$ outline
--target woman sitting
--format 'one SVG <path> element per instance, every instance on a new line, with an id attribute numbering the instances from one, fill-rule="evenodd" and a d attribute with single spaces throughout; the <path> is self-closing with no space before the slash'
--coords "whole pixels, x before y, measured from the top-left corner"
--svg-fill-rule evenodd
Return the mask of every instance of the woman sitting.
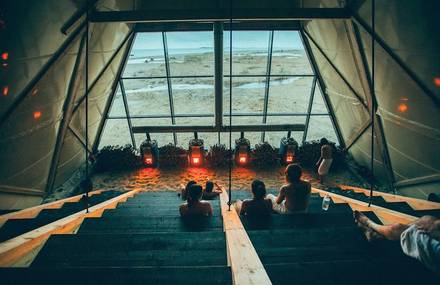
<path id="1" fill-rule="evenodd" d="M 207 181 L 206 184 L 205 189 L 203 192 L 203 194 L 202 199 L 206 200 L 210 200 L 215 198 L 219 196 L 219 194 L 223 191 L 219 190 L 214 190 L 214 183 L 211 181 Z"/>
<path id="2" fill-rule="evenodd" d="M 181 217 L 194 216 L 212 216 L 213 212 L 212 206 L 209 202 L 205 201 L 201 201 L 202 193 L 202 187 L 196 184 L 192 184 L 189 188 L 187 195 L 187 202 L 181 205 L 179 209 Z"/>
<path id="3" fill-rule="evenodd" d="M 271 200 L 266 198 L 266 189 L 265 185 L 262 181 L 258 180 L 254 180 L 252 183 L 251 188 L 253 195 L 253 199 L 248 199 L 243 201 L 237 200 L 236 205 L 237 211 L 239 211 L 240 215 L 257 216 L 269 216 L 272 212 L 272 204 Z"/>
<path id="4" fill-rule="evenodd" d="M 180 194 L 180 195 L 183 200 L 187 200 L 187 194 L 189 190 L 190 186 L 197 184 L 194 180 L 189 181 L 186 185 L 184 189 L 183 187 L 181 190 L 181 194 L 179 192 L 178 196 Z"/>

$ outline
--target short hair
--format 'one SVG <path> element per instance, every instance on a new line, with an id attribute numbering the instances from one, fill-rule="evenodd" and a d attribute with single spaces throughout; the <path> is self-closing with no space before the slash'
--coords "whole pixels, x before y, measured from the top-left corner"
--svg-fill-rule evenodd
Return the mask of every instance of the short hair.
<path id="1" fill-rule="evenodd" d="M 211 181 L 207 181 L 205 187 L 205 191 L 208 192 L 212 192 L 212 191 L 214 187 L 214 183 Z"/>
<path id="2" fill-rule="evenodd" d="M 190 180 L 186 185 L 185 190 L 188 191 L 189 191 L 189 189 L 192 185 L 196 184 L 196 181 L 192 180 Z"/>
<path id="3" fill-rule="evenodd" d="M 251 185 L 251 189 L 253 194 L 256 199 L 263 199 L 266 195 L 266 188 L 264 182 L 260 181 L 262 180 L 254 180 Z"/>
<path id="4" fill-rule="evenodd" d="M 285 171 L 288 182 L 292 182 L 299 181 L 302 174 L 302 169 L 299 164 L 289 164 L 286 168 L 286 170 Z"/>
<path id="5" fill-rule="evenodd" d="M 325 145 L 329 143 L 329 141 L 325 138 L 321 138 L 320 143 L 321 145 Z"/>
<path id="6" fill-rule="evenodd" d="M 200 200 L 202 195 L 202 186 L 201 186 L 197 184 L 194 184 L 189 187 L 188 198 L 188 202 L 192 202 Z"/>

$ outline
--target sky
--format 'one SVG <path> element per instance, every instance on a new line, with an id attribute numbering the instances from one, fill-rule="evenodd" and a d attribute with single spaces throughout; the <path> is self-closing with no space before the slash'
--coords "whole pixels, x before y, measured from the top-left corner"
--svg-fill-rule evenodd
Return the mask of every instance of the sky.
<path id="1" fill-rule="evenodd" d="M 213 48 L 213 32 L 167 32 L 167 40 L 168 48 L 172 49 L 209 48 Z M 238 31 L 233 33 L 233 48 L 267 49 L 269 38 L 269 31 Z M 297 31 L 275 31 L 274 38 L 274 49 L 304 49 Z M 133 49 L 162 49 L 162 33 L 138 33 Z M 229 47 L 229 31 L 224 31 L 224 48 Z"/>

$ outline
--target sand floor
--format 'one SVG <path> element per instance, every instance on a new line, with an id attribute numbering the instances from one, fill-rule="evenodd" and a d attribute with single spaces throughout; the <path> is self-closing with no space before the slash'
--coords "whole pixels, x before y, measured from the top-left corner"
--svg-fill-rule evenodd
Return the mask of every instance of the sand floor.
<path id="1" fill-rule="evenodd" d="M 146 191 L 178 191 L 181 184 L 185 184 L 191 180 L 195 180 L 197 183 L 202 184 L 209 180 L 216 182 L 224 187 L 228 190 L 229 180 L 228 169 L 220 169 L 198 168 L 191 167 L 187 168 L 163 169 L 143 168 L 135 171 L 127 172 L 109 172 L 96 174 L 92 177 L 94 182 L 95 189 L 103 188 L 106 189 L 121 189 L 130 190 L 138 188 L 142 188 Z M 232 176 L 232 190 L 249 190 L 252 180 L 259 179 L 265 182 L 267 188 L 273 188 L 277 189 L 284 184 L 284 167 L 278 167 L 268 170 L 259 170 L 239 167 L 233 169 Z M 338 183 L 342 183 L 355 186 L 366 186 L 347 171 L 338 171 L 340 172 L 330 174 L 325 186 L 330 186 Z M 310 181 L 314 187 L 321 188 L 326 187 L 318 182 L 315 174 L 305 169 L 303 179 Z"/>

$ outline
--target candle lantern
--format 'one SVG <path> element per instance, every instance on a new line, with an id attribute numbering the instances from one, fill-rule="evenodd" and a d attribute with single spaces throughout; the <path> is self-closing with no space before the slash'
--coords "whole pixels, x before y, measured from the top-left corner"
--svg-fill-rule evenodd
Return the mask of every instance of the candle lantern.
<path id="1" fill-rule="evenodd" d="M 291 138 L 290 136 L 290 132 L 288 132 L 288 136 L 287 137 L 283 137 L 280 142 L 279 154 L 281 161 L 281 163 L 286 165 L 295 162 L 296 158 L 296 154 L 298 149 L 298 144 L 295 139 Z"/>
<path id="2" fill-rule="evenodd" d="M 244 133 L 242 131 L 241 134 L 240 138 L 235 141 L 235 149 L 234 153 L 235 161 L 236 164 L 242 166 L 248 165 L 250 162 L 251 157 L 250 154 L 250 144 L 249 140 L 244 137 Z"/>
<path id="3" fill-rule="evenodd" d="M 197 133 L 195 133 L 195 138 L 190 140 L 189 143 L 188 161 L 190 166 L 202 166 L 204 162 L 204 142 L 202 139 L 198 139 Z"/>
<path id="4" fill-rule="evenodd" d="M 147 134 L 147 139 L 141 144 L 140 149 L 143 165 L 149 167 L 156 167 L 158 166 L 159 158 L 159 152 L 156 140 L 151 140 L 150 136 L 151 135 Z"/>

